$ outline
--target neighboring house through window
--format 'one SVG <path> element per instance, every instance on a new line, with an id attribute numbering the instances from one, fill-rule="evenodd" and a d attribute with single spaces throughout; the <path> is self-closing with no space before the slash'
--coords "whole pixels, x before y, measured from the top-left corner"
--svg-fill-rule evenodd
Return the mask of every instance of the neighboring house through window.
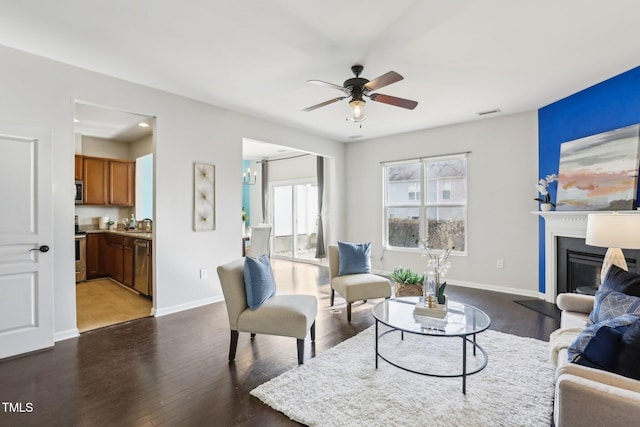
<path id="1" fill-rule="evenodd" d="M 467 184 L 467 153 L 409 160 L 404 161 L 384 163 L 383 168 L 385 184 L 384 193 L 384 246 L 388 248 L 419 248 L 418 239 L 426 240 L 431 249 L 442 249 L 453 246 L 456 252 L 466 252 Z"/>

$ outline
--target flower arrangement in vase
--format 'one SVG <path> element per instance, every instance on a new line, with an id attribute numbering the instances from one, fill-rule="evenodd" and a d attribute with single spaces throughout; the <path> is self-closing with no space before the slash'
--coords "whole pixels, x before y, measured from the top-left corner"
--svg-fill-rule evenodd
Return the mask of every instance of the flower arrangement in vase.
<path id="1" fill-rule="evenodd" d="M 446 275 L 451 265 L 449 258 L 455 247 L 452 245 L 438 253 L 434 253 L 432 249 L 428 247 L 427 240 L 419 239 L 420 242 L 423 248 L 423 252 L 422 256 L 428 258 L 427 265 L 430 269 L 426 274 L 425 293 L 425 299 L 430 295 L 435 297 L 439 304 L 445 304 L 446 300 L 446 297 L 444 293 L 447 283 L 442 281 Z"/>
<path id="2" fill-rule="evenodd" d="M 556 174 L 551 174 L 542 179 L 540 179 L 536 185 L 538 192 L 541 196 L 533 200 L 539 201 L 541 204 L 540 209 L 543 211 L 550 211 L 556 205 L 551 202 L 550 192 L 548 188 L 550 183 L 555 182 L 558 178 Z"/>

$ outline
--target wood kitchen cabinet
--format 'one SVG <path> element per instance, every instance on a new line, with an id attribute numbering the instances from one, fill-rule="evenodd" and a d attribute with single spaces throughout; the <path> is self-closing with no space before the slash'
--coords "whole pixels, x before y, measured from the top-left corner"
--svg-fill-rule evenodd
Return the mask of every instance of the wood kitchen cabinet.
<path id="1" fill-rule="evenodd" d="M 91 233 L 86 235 L 86 271 L 87 279 L 93 279 L 103 277 L 107 275 L 106 270 L 106 244 L 105 235 L 101 233 Z"/>
<path id="2" fill-rule="evenodd" d="M 108 161 L 104 159 L 85 157 L 83 159 L 84 198 L 84 205 L 107 205 L 108 185 L 109 184 L 108 177 Z"/>
<path id="3" fill-rule="evenodd" d="M 82 160 L 83 165 L 82 169 L 83 173 L 84 187 L 84 205 L 92 205 L 134 206 L 135 188 L 135 162 L 120 160 L 97 158 L 84 156 Z"/>
<path id="4" fill-rule="evenodd" d="M 113 234 L 95 233 L 89 233 L 87 236 L 86 253 L 87 251 L 87 279 L 93 279 L 103 277 L 110 277 L 129 287 L 134 287 L 134 258 L 135 250 L 134 244 L 135 238 Z"/>
<path id="5" fill-rule="evenodd" d="M 75 180 L 83 180 L 83 156 L 79 155 L 75 155 Z"/>
<path id="6" fill-rule="evenodd" d="M 111 160 L 109 163 L 109 204 L 123 206 L 134 206 L 135 175 L 135 163 L 128 161 L 117 161 Z"/>
<path id="7" fill-rule="evenodd" d="M 122 283 L 124 279 L 124 264 L 123 249 L 124 237 L 116 235 L 106 235 L 106 269 L 107 275 Z"/>
<path id="8" fill-rule="evenodd" d="M 134 241 L 135 239 L 131 237 L 124 237 L 123 252 L 123 278 L 122 283 L 130 287 L 134 287 L 134 253 L 135 255 Z"/>

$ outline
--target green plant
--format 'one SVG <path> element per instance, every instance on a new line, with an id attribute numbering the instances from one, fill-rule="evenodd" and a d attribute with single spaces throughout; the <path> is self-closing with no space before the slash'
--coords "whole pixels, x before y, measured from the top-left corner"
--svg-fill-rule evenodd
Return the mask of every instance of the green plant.
<path id="1" fill-rule="evenodd" d="M 417 284 L 422 283 L 424 279 L 424 275 L 419 274 L 412 271 L 408 268 L 396 267 L 390 275 L 391 279 L 397 283 L 410 284 Z"/>
<path id="2" fill-rule="evenodd" d="M 244 209 L 243 207 L 242 212 L 242 221 L 244 222 L 248 220 L 249 218 L 248 214 L 247 213 Z"/>
<path id="3" fill-rule="evenodd" d="M 437 291 L 437 295 L 438 304 L 444 304 L 446 300 L 445 299 L 444 291 L 446 287 L 447 283 L 445 282 L 441 284 L 440 285 Z"/>

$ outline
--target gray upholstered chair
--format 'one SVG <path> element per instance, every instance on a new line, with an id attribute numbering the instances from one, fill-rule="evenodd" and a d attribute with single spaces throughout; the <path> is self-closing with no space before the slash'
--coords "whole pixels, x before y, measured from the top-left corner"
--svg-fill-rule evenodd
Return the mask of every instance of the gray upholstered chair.
<path id="1" fill-rule="evenodd" d="M 254 310 L 248 308 L 244 280 L 244 257 L 221 266 L 217 268 L 226 304 L 231 332 L 231 338 L 229 354 L 229 362 L 234 360 L 238 342 L 239 332 L 250 332 L 253 339 L 256 334 L 263 334 L 293 337 L 297 339 L 298 364 L 303 364 L 304 354 L 304 341 L 308 332 L 310 332 L 312 342 L 315 341 L 315 320 L 317 313 L 317 298 L 312 295 L 296 295 L 276 294 L 265 301 L 261 306 Z"/>
<path id="2" fill-rule="evenodd" d="M 351 323 L 352 302 L 364 299 L 365 303 L 368 299 L 381 298 L 389 298 L 391 295 L 391 285 L 388 279 L 374 274 L 351 274 L 338 276 L 339 268 L 339 250 L 337 245 L 328 245 L 329 257 L 330 276 L 331 290 L 331 307 L 334 303 L 335 290 L 344 297 L 347 303 L 347 320 Z"/>

